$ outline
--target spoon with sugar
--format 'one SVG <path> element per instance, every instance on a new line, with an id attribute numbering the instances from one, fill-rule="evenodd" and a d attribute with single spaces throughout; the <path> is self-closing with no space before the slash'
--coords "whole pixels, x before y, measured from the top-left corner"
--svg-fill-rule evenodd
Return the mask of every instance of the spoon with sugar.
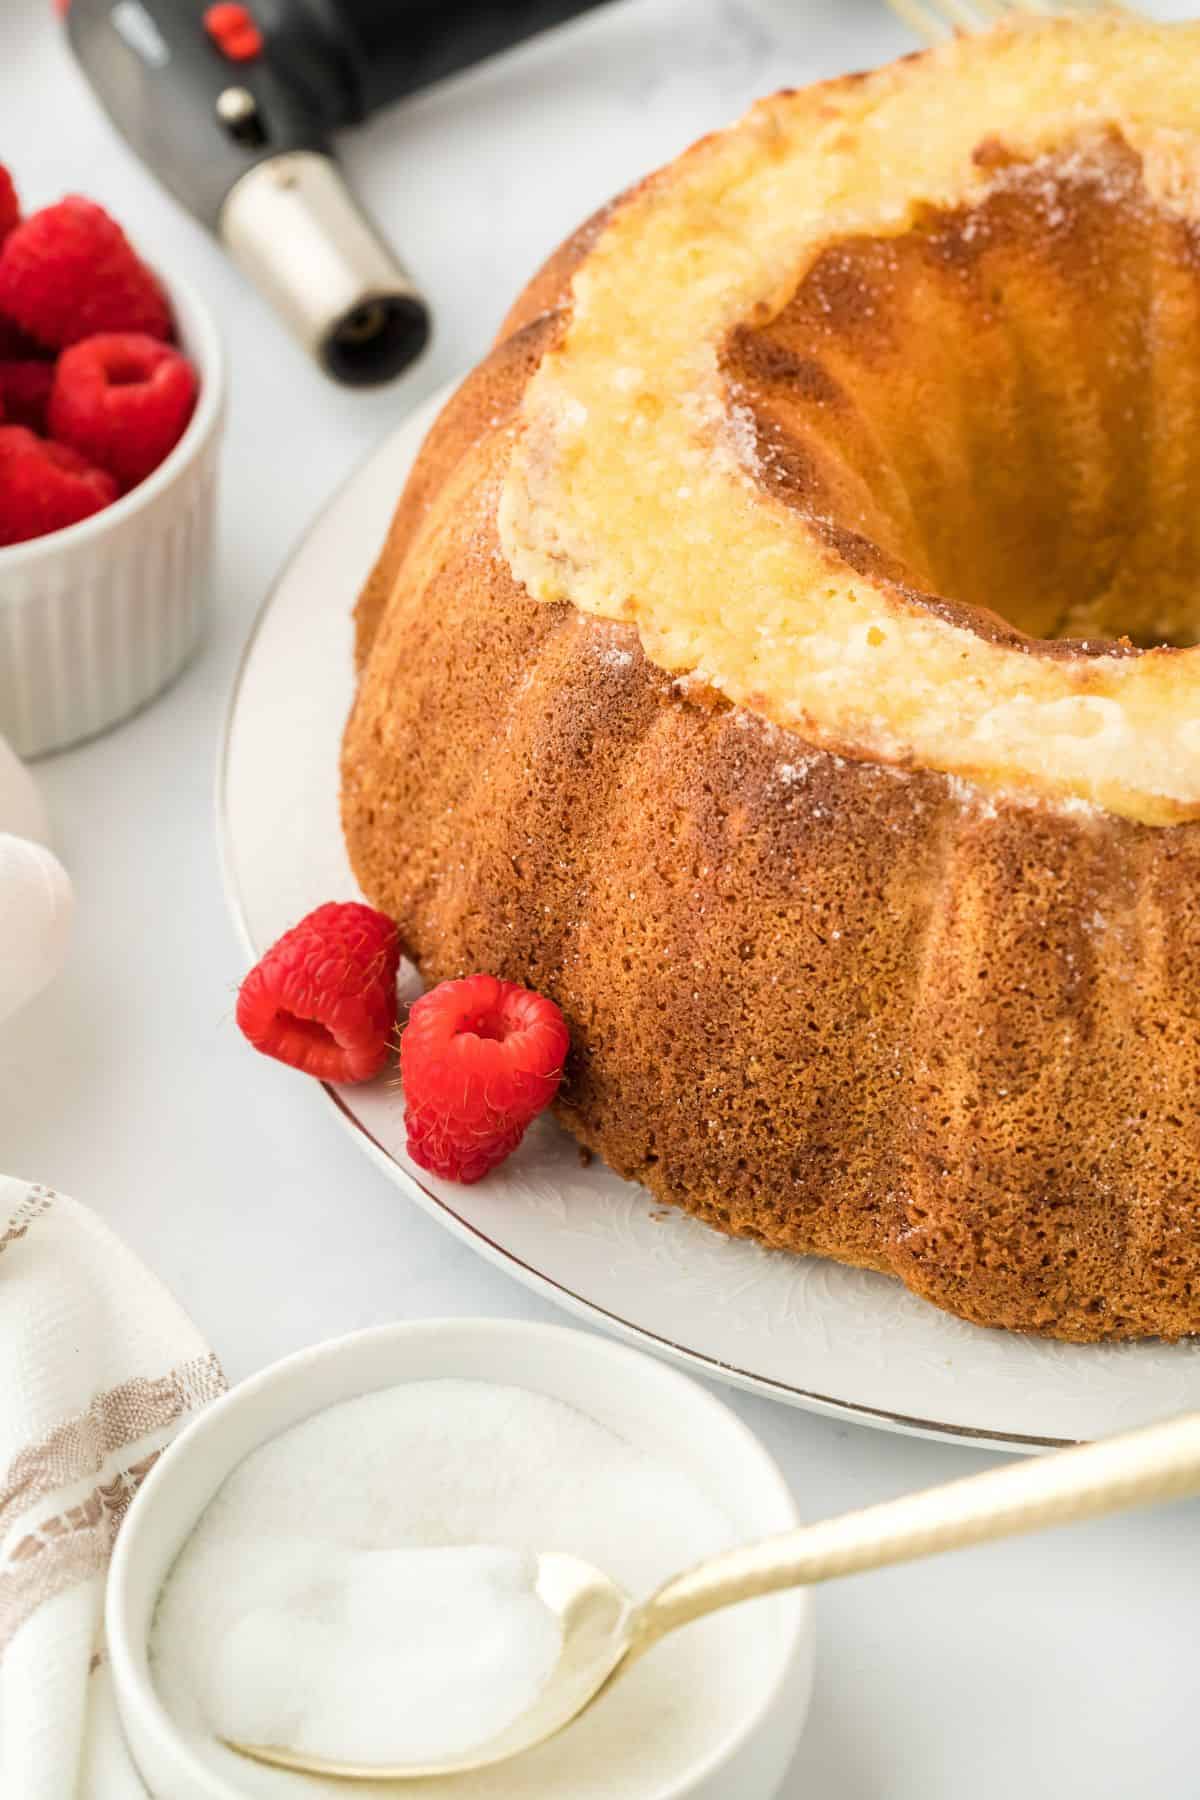
<path id="1" fill-rule="evenodd" d="M 1009 1465 L 809 1526 L 757 1544 L 725 1552 L 668 1581 L 646 1600 L 637 1603 L 601 1571 L 570 1555 L 550 1551 L 532 1559 L 526 1600 L 537 1600 L 553 1627 L 552 1649 L 530 1699 L 502 1724 L 494 1714 L 483 1741 L 457 1743 L 441 1754 L 393 1757 L 376 1742 L 372 1759 L 361 1763 L 327 1758 L 288 1748 L 229 1741 L 230 1747 L 259 1762 L 305 1773 L 356 1781 L 399 1780 L 467 1772 L 514 1757 L 564 1729 L 666 1635 L 705 1615 L 749 1599 L 1049 1527 L 1101 1516 L 1148 1503 L 1200 1495 L 1200 1412 L 1143 1429 Z M 457 1562 L 447 1561 L 442 1601 L 453 1611 L 453 1582 L 461 1577 Z M 461 1665 L 465 1670 L 477 1648 L 477 1631 L 463 1640 Z M 436 1561 L 422 1563 L 421 1581 L 439 1580 Z M 452 1655 L 441 1664 L 450 1683 L 459 1664 Z M 513 1553 L 483 1552 L 481 1567 L 491 1571 L 495 1557 Z M 512 1571 L 500 1570 L 506 1591 L 513 1586 Z"/>

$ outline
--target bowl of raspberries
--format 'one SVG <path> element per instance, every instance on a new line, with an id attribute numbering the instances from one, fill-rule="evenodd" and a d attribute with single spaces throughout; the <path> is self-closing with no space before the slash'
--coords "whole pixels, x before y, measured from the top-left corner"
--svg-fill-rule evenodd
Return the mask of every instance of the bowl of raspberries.
<path id="1" fill-rule="evenodd" d="M 222 354 L 213 320 L 193 293 L 173 280 L 169 287 L 141 256 L 119 223 L 95 201 L 74 194 L 37 209 L 23 208 L 15 182 L 0 164 L 0 731 L 23 756 L 33 756 L 93 736 L 146 704 L 179 673 L 199 641 L 205 617 L 214 520 L 216 462 L 223 408 Z"/>

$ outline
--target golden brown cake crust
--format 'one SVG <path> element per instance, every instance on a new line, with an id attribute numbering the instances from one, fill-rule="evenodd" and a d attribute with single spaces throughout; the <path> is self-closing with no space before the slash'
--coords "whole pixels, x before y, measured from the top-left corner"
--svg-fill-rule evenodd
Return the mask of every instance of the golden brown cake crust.
<path id="1" fill-rule="evenodd" d="M 343 819 L 351 860 L 366 897 L 395 916 L 427 982 L 485 969 L 536 987 L 561 1004 L 573 1035 L 561 1122 L 619 1172 L 726 1232 L 891 1273 L 937 1305 L 979 1322 L 1084 1341 L 1200 1330 L 1200 825 L 1148 826 L 1098 809 L 1047 806 L 985 793 L 942 773 L 842 758 L 653 666 L 633 628 L 530 598 L 515 582 L 497 539 L 496 511 L 525 385 L 562 330 L 571 277 L 598 230 L 592 220 L 529 286 L 495 350 L 452 399 L 425 445 L 358 611 L 360 685 L 343 746 Z"/>

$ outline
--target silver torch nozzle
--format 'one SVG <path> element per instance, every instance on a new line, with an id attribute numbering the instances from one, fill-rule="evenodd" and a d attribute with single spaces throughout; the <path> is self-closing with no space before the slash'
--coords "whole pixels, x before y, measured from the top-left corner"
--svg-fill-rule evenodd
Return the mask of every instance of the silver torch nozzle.
<path id="1" fill-rule="evenodd" d="M 289 324 L 295 335 L 334 380 L 350 386 L 378 385 L 393 379 L 418 356 L 429 338 L 429 311 L 408 275 L 366 219 L 332 158 L 316 151 L 284 152 L 253 167 L 233 185 L 221 210 L 218 231 L 227 248 Z"/>

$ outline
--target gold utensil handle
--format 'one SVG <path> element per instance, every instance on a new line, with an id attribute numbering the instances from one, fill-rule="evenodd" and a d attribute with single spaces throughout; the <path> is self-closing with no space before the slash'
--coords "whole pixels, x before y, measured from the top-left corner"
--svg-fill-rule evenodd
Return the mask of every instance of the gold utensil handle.
<path id="1" fill-rule="evenodd" d="M 630 1655 L 640 1655 L 665 1634 L 696 1618 L 746 1599 L 1056 1525 L 1072 1523 L 1144 1504 L 1200 1494 L 1200 1414 L 1188 1414 L 1169 1422 L 1016 1463 L 806 1527 L 797 1531 L 723 1554 L 666 1583 L 642 1608 Z"/>

